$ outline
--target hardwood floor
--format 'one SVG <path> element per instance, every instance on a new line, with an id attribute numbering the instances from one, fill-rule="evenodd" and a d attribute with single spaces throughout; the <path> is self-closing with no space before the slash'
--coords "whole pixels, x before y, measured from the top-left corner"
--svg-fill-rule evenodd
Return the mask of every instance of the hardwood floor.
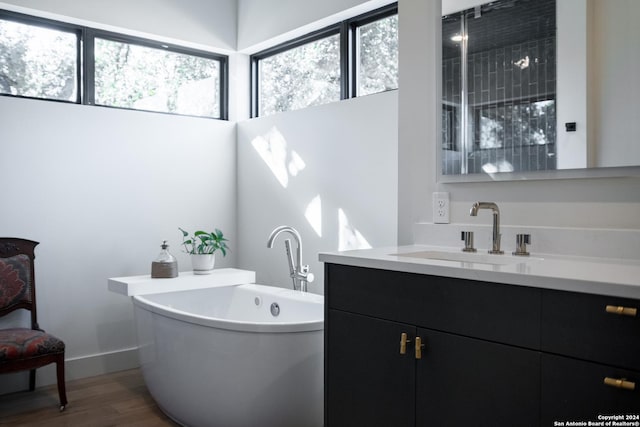
<path id="1" fill-rule="evenodd" d="M 57 390 L 55 385 L 37 389 L 33 392 L 27 391 L 0 396 L 0 426 L 85 426 L 89 427 L 126 426 L 144 427 L 149 426 L 178 426 L 162 413 L 149 394 L 139 370 L 135 369 L 107 375 L 66 382 L 68 403 L 64 412 L 59 412 Z"/>

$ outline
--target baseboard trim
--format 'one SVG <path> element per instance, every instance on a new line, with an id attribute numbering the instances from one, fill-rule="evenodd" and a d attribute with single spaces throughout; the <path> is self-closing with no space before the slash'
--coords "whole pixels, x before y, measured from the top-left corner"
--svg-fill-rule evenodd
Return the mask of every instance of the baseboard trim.
<path id="1" fill-rule="evenodd" d="M 125 349 L 85 356 L 69 358 L 65 360 L 65 375 L 66 381 L 70 381 L 135 368 L 139 367 L 138 352 L 137 347 Z M 0 395 L 20 391 L 25 391 L 28 387 L 28 371 L 9 374 L 3 374 L 0 383 Z M 51 364 L 37 370 L 36 379 L 36 387 L 44 387 L 52 384 L 56 384 L 56 376 L 55 365 Z"/>

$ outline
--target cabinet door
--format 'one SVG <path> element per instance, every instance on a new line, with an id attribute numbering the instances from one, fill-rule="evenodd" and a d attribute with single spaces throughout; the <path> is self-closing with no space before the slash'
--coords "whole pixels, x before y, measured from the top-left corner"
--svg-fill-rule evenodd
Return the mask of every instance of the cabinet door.
<path id="1" fill-rule="evenodd" d="M 640 372 L 627 370 L 600 364 L 547 354 L 542 355 L 542 425 L 553 425 L 554 421 L 562 422 L 571 421 L 579 422 L 600 421 L 597 416 L 608 415 L 640 415 Z M 625 387 L 616 387 L 615 380 L 625 378 Z M 615 382 L 611 385 L 605 384 L 605 378 L 609 378 Z M 636 418 L 631 418 L 635 422 L 640 420 Z"/>
<path id="2" fill-rule="evenodd" d="M 406 354 L 400 355 L 400 340 L 402 332 L 407 333 L 412 341 L 415 336 L 415 328 L 407 325 L 329 309 L 325 329 L 326 336 L 325 357 L 325 423 L 327 427 L 406 427 L 413 426 L 415 422 L 414 408 L 415 378 L 414 380 L 415 362 L 412 343 L 408 344 Z"/>
<path id="3" fill-rule="evenodd" d="M 422 337 L 424 345 L 422 359 L 416 361 L 417 376 L 416 393 L 416 426 L 511 426 L 539 426 L 540 366 L 540 352 L 435 331 L 419 329 L 417 334 Z"/>

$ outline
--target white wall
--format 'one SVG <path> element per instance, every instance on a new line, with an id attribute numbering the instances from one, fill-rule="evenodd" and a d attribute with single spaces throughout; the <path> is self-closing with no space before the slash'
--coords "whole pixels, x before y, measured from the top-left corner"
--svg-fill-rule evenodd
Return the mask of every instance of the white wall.
<path id="1" fill-rule="evenodd" d="M 236 178 L 235 123 L 215 120 L 11 98 L 0 97 L 0 169 L 4 180 L 3 205 L 0 211 L 0 236 L 23 237 L 42 242 L 36 249 L 37 292 L 40 326 L 64 340 L 67 346 L 67 380 L 137 366 L 131 300 L 107 291 L 108 277 L 148 274 L 163 239 L 168 239 L 181 271 L 190 271 L 189 258 L 180 251 L 180 226 L 189 230 L 221 228 L 230 240 L 232 254 L 218 261 L 220 266 L 235 266 L 238 247 L 236 232 Z M 3 8 L 135 34 L 144 32 L 198 47 L 235 49 L 235 0 L 204 1 L 86 2 L 18 0 L 0 4 Z M 3 376 L 0 393 L 25 388 L 24 374 Z M 52 368 L 46 368 L 39 374 L 39 385 L 54 381 Z M 2 325 L 17 324 L 26 319 L 22 312 L 2 321 Z"/>
<path id="2" fill-rule="evenodd" d="M 374 246 L 395 244 L 397 236 L 397 92 L 390 92 L 281 114 L 243 121 L 238 124 L 238 230 L 240 242 L 239 267 L 255 270 L 259 282 L 279 286 L 290 287 L 283 240 L 277 241 L 275 249 L 267 249 L 266 242 L 270 232 L 278 225 L 291 225 L 299 230 L 303 238 L 304 262 L 309 264 L 316 278 L 309 290 L 318 293 L 323 293 L 323 265 L 316 260 L 318 252 L 356 246 L 357 236 Z M 295 37 L 388 4 L 394 0 L 335 0 L 303 3 L 291 0 L 238 0 L 238 50 L 249 54 Z M 275 175 L 253 144 L 270 147 Z M 296 153 L 304 163 L 305 167 L 294 175 L 288 169 Z M 240 65 L 236 70 L 245 71 Z"/>
<path id="3" fill-rule="evenodd" d="M 394 91 L 245 121 L 238 124 L 238 213 L 238 230 L 240 246 L 239 267 L 256 270 L 259 283 L 285 287 L 291 287 L 283 240 L 291 236 L 281 235 L 272 250 L 266 247 L 267 237 L 277 225 L 291 225 L 299 231 L 303 240 L 303 262 L 309 264 L 317 279 L 309 286 L 312 292 L 323 293 L 323 264 L 318 262 L 318 252 L 358 247 L 358 236 L 373 246 L 395 245 L 396 239 L 397 205 L 397 92 Z"/>
<path id="4" fill-rule="evenodd" d="M 441 9 L 438 1 L 418 2 L 407 0 L 399 0 L 399 61 L 398 162 L 398 244 L 409 244 L 414 242 L 413 224 L 431 219 L 431 193 L 436 190 L 435 186 L 437 157 L 435 148 L 439 139 L 441 124 L 439 107 L 441 90 Z"/>
<path id="5" fill-rule="evenodd" d="M 422 223 L 432 223 L 431 192 L 436 191 L 449 191 L 451 196 L 451 214 L 452 226 L 439 226 L 452 228 L 451 234 L 455 236 L 454 225 L 466 223 L 479 224 L 489 223 L 490 219 L 483 216 L 469 218 L 469 209 L 472 203 L 479 200 L 495 201 L 500 205 L 502 223 L 508 225 L 621 229 L 640 230 L 640 180 L 632 178 L 609 178 L 542 181 L 439 184 L 436 178 L 435 149 L 440 123 L 436 120 L 440 95 L 438 66 L 441 9 L 438 2 L 416 2 L 409 0 L 400 0 L 399 16 L 400 38 L 399 152 L 399 239 L 402 244 L 414 242 L 414 230 Z"/>
<path id="6" fill-rule="evenodd" d="M 236 38 L 237 4 L 236 0 L 111 0 L 107 2 L 98 0 L 58 0 L 54 2 L 47 0 L 2 0 L 0 7 L 25 13 L 36 11 L 38 15 L 53 19 L 61 19 L 65 21 L 93 26 L 103 29 L 121 31 L 125 29 L 129 33 L 142 36 L 159 36 L 168 41 L 187 42 L 202 48 L 236 50 Z"/>
<path id="7" fill-rule="evenodd" d="M 391 3 L 395 0 L 330 0 L 301 2 L 300 0 L 238 0 L 238 51 L 248 50 L 252 53 L 270 46 L 324 27 L 365 12 Z"/>
<path id="8" fill-rule="evenodd" d="M 227 233 L 233 249 L 237 248 L 235 204 L 235 125 L 230 122 L 2 97 L 0 101 L 1 132 L 0 137 L 0 170 L 4 179 L 2 208 L 0 212 L 0 236 L 21 237 L 39 241 L 36 251 L 37 298 L 41 327 L 66 341 L 68 359 L 84 359 L 105 353 L 125 351 L 136 345 L 132 319 L 132 306 L 129 298 L 107 292 L 107 278 L 150 273 L 151 263 L 159 253 L 162 240 L 168 239 L 181 271 L 189 270 L 188 257 L 180 251 L 181 234 L 176 228 L 181 226 L 187 229 L 219 227 Z M 96 358 L 96 364 L 87 371 L 74 371 L 74 363 L 68 363 L 68 378 L 99 373 L 94 369 L 107 368 L 103 359 Z M 219 264 L 235 265 L 235 251 Z"/>

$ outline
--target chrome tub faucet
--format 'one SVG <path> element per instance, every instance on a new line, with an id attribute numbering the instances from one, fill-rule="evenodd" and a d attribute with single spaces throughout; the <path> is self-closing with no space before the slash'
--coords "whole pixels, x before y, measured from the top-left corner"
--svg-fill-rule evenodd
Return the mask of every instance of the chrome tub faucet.
<path id="1" fill-rule="evenodd" d="M 279 226 L 272 231 L 268 239 L 267 246 L 268 248 L 272 248 L 275 240 L 280 233 L 287 232 L 293 236 L 296 242 L 296 253 L 295 262 L 293 257 L 290 238 L 285 240 L 285 246 L 289 268 L 290 276 L 292 280 L 294 290 L 299 290 L 303 292 L 307 292 L 307 284 L 314 281 L 314 275 L 309 272 L 309 265 L 302 265 L 302 240 L 300 235 L 297 230 L 289 226 Z"/>

